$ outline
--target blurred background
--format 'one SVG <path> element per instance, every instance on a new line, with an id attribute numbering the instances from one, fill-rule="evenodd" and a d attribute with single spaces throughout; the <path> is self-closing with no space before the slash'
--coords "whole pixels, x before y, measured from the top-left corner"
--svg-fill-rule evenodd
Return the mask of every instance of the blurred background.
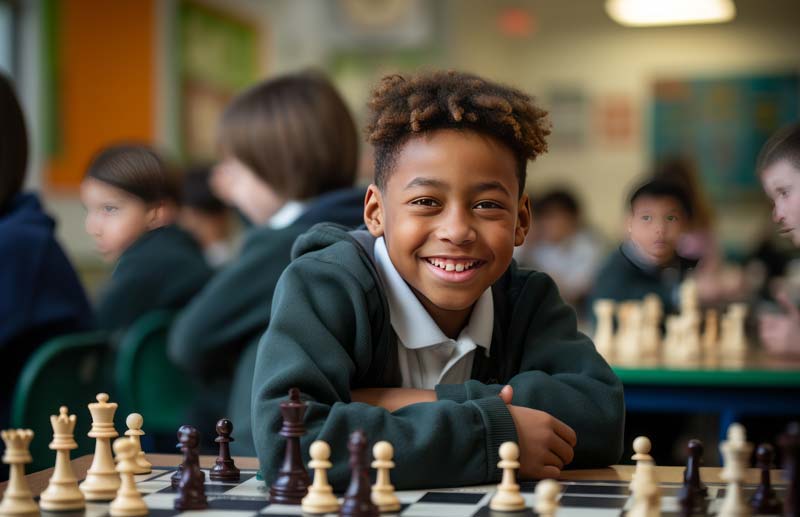
<path id="1" fill-rule="evenodd" d="M 612 19 L 603 0 L 113 0 L 0 0 L 0 67 L 15 81 L 27 116 L 33 149 L 27 186 L 41 190 L 48 210 L 59 220 L 59 238 L 92 292 L 106 273 L 83 229 L 83 212 L 76 191 L 91 155 L 107 143 L 130 139 L 150 142 L 181 165 L 215 159 L 214 132 L 219 114 L 233 95 L 262 78 L 312 66 L 329 73 L 362 124 L 368 93 L 379 77 L 387 73 L 437 67 L 467 70 L 515 86 L 536 96 L 551 113 L 553 128 L 550 152 L 530 165 L 528 186 L 534 194 L 555 187 L 571 190 L 582 206 L 582 218 L 609 244 L 620 240 L 627 191 L 659 159 L 678 155 L 692 160 L 713 206 L 715 231 L 727 259 L 739 262 L 752 254 L 763 238 L 775 233 L 769 221 L 770 208 L 753 172 L 755 157 L 761 144 L 773 130 L 798 118 L 800 93 L 800 3 L 795 0 L 736 0 L 728 20 L 722 23 L 648 26 L 626 26 Z M 363 178 L 370 178 L 369 149 L 364 145 Z M 655 2 L 675 7 L 686 2 Z"/>

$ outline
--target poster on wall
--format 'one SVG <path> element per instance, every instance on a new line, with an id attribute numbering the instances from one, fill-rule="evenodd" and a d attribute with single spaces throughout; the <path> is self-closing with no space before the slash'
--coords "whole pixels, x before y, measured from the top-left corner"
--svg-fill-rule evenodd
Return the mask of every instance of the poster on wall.
<path id="1" fill-rule="evenodd" d="M 777 129 L 798 119 L 800 112 L 800 75 L 796 72 L 779 74 L 713 78 L 664 79 L 654 82 L 651 141 L 654 160 L 658 161 L 669 157 L 680 156 L 694 160 L 700 172 L 702 180 L 709 193 L 716 199 L 736 200 L 748 197 L 760 189 L 754 169 L 759 150 L 768 137 Z"/>
<path id="2" fill-rule="evenodd" d="M 220 117 L 229 101 L 241 90 L 253 84 L 259 78 L 259 33 L 258 28 L 228 13 L 224 13 L 190 1 L 184 1 L 179 4 L 177 20 L 178 26 L 178 45 L 177 52 L 180 105 L 179 122 L 179 138 L 182 157 L 187 160 L 210 160 L 214 155 L 215 132 Z"/>

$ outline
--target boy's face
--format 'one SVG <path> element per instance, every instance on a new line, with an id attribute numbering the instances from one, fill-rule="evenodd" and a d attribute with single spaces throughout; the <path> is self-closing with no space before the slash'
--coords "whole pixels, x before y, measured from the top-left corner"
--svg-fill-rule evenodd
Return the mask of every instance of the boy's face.
<path id="1" fill-rule="evenodd" d="M 401 149 L 382 192 L 374 185 L 370 186 L 365 203 L 365 221 L 373 236 L 384 236 L 391 262 L 434 318 L 467 313 L 483 292 L 503 274 L 510 264 L 514 247 L 523 243 L 530 224 L 528 196 L 519 197 L 515 158 L 511 150 L 495 139 L 469 131 L 439 130 L 409 139 Z"/>
<path id="2" fill-rule="evenodd" d="M 266 224 L 269 220 L 285 202 L 272 187 L 263 180 L 251 169 L 235 157 L 228 155 L 214 167 L 210 184 L 215 194 L 219 197 L 237 208 L 253 223 L 257 225 Z"/>
<path id="3" fill-rule="evenodd" d="M 153 226 L 157 218 L 156 209 L 148 207 L 145 202 L 121 189 L 88 176 L 81 184 L 80 193 L 81 200 L 86 210 L 85 229 L 94 240 L 98 251 L 107 262 L 114 262 L 136 240 Z"/>
<path id="4" fill-rule="evenodd" d="M 764 189 L 773 202 L 773 219 L 779 226 L 779 232 L 792 240 L 795 246 L 800 246 L 800 172 L 789 161 L 783 160 L 770 166 L 762 172 L 761 179 Z"/>
<path id="5" fill-rule="evenodd" d="M 675 256 L 678 239 L 683 231 L 685 220 L 685 212 L 679 201 L 671 197 L 651 196 L 644 195 L 634 201 L 628 223 L 628 230 L 631 239 L 648 260 L 657 265 L 663 265 L 671 261 Z"/>

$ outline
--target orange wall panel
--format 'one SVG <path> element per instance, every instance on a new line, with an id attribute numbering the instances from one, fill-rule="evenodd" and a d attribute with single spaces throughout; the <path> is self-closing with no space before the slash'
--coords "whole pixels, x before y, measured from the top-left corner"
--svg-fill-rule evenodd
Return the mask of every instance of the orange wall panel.
<path id="1" fill-rule="evenodd" d="M 48 186 L 58 189 L 73 189 L 78 186 L 91 156 L 105 145 L 120 140 L 153 141 L 155 132 L 154 108 L 156 79 L 155 46 L 155 0 L 61 0 L 58 8 L 57 93 L 58 98 L 55 123 L 60 124 L 60 138 L 57 154 L 48 161 L 46 175 Z"/>

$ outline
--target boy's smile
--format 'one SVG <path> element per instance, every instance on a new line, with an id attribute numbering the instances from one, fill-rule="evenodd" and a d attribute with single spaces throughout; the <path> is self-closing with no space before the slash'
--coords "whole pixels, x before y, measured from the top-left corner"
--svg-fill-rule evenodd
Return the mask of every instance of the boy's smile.
<path id="1" fill-rule="evenodd" d="M 365 221 L 373 236 L 383 236 L 393 264 L 446 335 L 457 334 L 466 323 L 473 305 L 484 291 L 499 279 L 510 264 L 514 246 L 522 245 L 530 223 L 528 196 L 518 196 L 517 162 L 511 150 L 493 138 L 469 131 L 445 129 L 410 138 L 399 150 L 382 193 L 375 185 L 370 186 L 365 203 Z"/>

